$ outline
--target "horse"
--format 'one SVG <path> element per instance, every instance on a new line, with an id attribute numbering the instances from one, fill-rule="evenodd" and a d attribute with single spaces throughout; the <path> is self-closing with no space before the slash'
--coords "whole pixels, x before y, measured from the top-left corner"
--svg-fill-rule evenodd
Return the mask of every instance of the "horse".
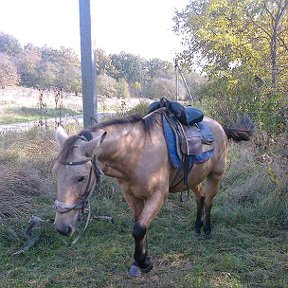
<path id="1" fill-rule="evenodd" d="M 129 271 L 129 276 L 136 277 L 149 272 L 153 267 L 152 257 L 148 255 L 147 234 L 148 228 L 154 218 L 159 212 L 169 194 L 182 191 L 184 187 L 182 181 L 172 187 L 172 180 L 177 170 L 171 166 L 163 133 L 163 116 L 166 110 L 162 108 L 144 116 L 134 115 L 123 118 L 107 120 L 96 124 L 81 131 L 78 135 L 68 136 L 63 127 L 58 127 L 55 134 L 60 150 L 53 168 L 57 181 L 58 197 L 55 203 L 56 208 L 55 227 L 58 232 L 69 237 L 75 232 L 81 213 L 87 204 L 88 199 L 92 192 L 102 173 L 108 176 L 116 178 L 123 192 L 134 219 L 133 229 L 132 233 L 135 241 L 134 259 Z M 202 122 L 210 127 L 215 137 L 213 156 L 205 162 L 200 164 L 194 164 L 188 175 L 188 185 L 195 195 L 197 207 L 195 224 L 194 228 L 197 233 L 201 233 L 202 226 L 205 234 L 209 235 L 211 231 L 210 214 L 214 196 L 217 194 L 220 181 L 225 173 L 228 142 L 230 138 L 236 141 L 249 140 L 253 134 L 251 120 L 236 128 L 225 128 L 216 121 L 205 116 Z M 205 190 L 200 184 L 206 179 Z"/>

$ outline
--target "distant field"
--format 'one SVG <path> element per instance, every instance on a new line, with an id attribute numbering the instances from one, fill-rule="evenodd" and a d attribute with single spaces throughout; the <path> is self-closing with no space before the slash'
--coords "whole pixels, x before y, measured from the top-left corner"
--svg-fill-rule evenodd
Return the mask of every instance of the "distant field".
<path id="1" fill-rule="evenodd" d="M 73 115 L 78 114 L 82 112 L 82 98 L 74 96 L 69 94 L 63 93 L 62 107 L 61 111 L 54 109 L 56 108 L 55 101 L 55 94 L 51 91 L 43 91 L 43 101 L 41 104 L 40 97 L 40 93 L 38 90 L 20 87 L 12 89 L 0 89 L 0 124 L 6 124 L 24 122 L 32 121 L 36 121 L 45 118 L 50 118 L 68 115 Z M 44 105 L 43 110 L 40 109 L 40 105 Z"/>
<path id="2" fill-rule="evenodd" d="M 82 112 L 82 97 L 73 95 L 74 94 L 63 93 L 62 104 L 61 110 L 56 110 L 55 97 L 55 93 L 52 91 L 43 91 L 43 102 L 40 101 L 40 92 L 37 90 L 29 88 L 17 87 L 19 88 L 3 89 L 0 90 L 0 125 L 5 124 L 20 123 L 32 121 L 39 121 L 45 119 L 57 117 L 62 117 L 81 114 Z M 98 112 L 118 111 L 126 111 L 143 100 L 135 99 L 121 100 L 123 99 L 110 99 L 99 97 L 98 102 Z M 45 106 L 41 111 L 40 104 L 44 104 Z"/>

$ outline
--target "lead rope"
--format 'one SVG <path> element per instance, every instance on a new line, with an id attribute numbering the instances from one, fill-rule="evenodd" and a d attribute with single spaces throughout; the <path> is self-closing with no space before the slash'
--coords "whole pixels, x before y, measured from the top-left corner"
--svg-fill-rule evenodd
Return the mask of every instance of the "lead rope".
<path id="1" fill-rule="evenodd" d="M 96 157 L 97 156 L 94 156 L 91 161 L 94 169 L 95 175 L 96 186 L 93 190 L 94 190 L 101 185 L 102 179 L 102 175 L 105 175 L 100 167 L 100 166 Z M 71 245 L 72 245 L 76 244 L 81 237 L 83 235 L 89 224 L 92 219 L 92 215 L 90 202 L 88 198 L 89 198 L 89 196 L 88 194 L 87 201 L 87 205 L 86 209 L 88 212 L 85 225 L 81 233 L 80 231 L 78 235 L 72 242 Z M 107 217 L 105 216 L 98 216 L 101 217 Z M 113 219 L 111 218 L 112 219 L 111 221 L 113 224 Z M 92 188 L 90 192 L 89 194 L 92 192 Z M 102 220 L 105 218 L 101 219 Z"/>
<path id="2" fill-rule="evenodd" d="M 72 245 L 76 244 L 81 237 L 84 233 L 88 226 L 91 219 L 92 214 L 91 209 L 90 201 L 88 199 L 88 202 L 86 210 L 88 210 L 88 214 L 87 216 L 85 225 L 81 233 L 80 231 L 78 235 L 72 242 L 71 245 Z"/>
<path id="3" fill-rule="evenodd" d="M 71 245 L 75 245 L 84 233 L 88 226 L 90 222 L 92 214 L 91 209 L 91 205 L 89 199 L 88 200 L 89 196 L 88 194 L 87 201 L 87 205 L 86 210 L 88 210 L 88 214 L 87 216 L 85 225 L 82 231 L 78 235 L 72 242 Z M 95 175 L 96 186 L 98 186 L 100 186 L 101 182 L 102 175 L 104 174 L 101 168 L 99 167 L 98 162 L 96 157 L 95 158 L 95 155 L 91 161 L 94 169 Z M 92 191 L 92 188 L 90 192 L 89 195 Z M 98 188 L 96 187 L 93 189 Z M 83 211 L 84 213 L 84 208 Z"/>

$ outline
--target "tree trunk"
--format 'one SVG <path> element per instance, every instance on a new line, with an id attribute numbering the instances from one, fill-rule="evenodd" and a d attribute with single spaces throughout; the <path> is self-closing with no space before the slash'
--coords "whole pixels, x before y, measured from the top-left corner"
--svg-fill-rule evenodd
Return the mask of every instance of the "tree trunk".
<path id="1" fill-rule="evenodd" d="M 277 85 L 278 75 L 277 55 L 277 35 L 276 30 L 277 30 L 277 26 L 275 25 L 276 27 L 273 27 L 274 29 L 271 39 L 271 43 L 270 45 L 271 49 L 271 53 L 272 71 L 272 82 L 273 86 L 275 86 Z"/>

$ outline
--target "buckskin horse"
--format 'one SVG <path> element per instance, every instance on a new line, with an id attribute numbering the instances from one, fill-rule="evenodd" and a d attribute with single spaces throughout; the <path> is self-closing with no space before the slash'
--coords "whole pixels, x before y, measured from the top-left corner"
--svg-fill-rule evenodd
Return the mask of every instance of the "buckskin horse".
<path id="1" fill-rule="evenodd" d="M 166 108 L 161 108 L 145 116 L 135 115 L 124 118 L 108 120 L 96 124 L 82 131 L 77 135 L 69 137 L 62 127 L 58 127 L 56 131 L 56 141 L 60 147 L 60 151 L 53 168 L 57 181 L 58 197 L 55 203 L 56 210 L 55 227 L 58 232 L 69 237 L 75 232 L 81 213 L 87 204 L 88 199 L 98 181 L 102 171 L 106 175 L 117 179 L 124 193 L 125 198 L 134 217 L 133 236 L 135 240 L 134 261 L 129 270 L 129 275 L 136 277 L 149 272 L 153 267 L 152 257 L 148 256 L 147 235 L 147 230 L 150 224 L 161 208 L 170 193 L 179 192 L 185 188 L 182 180 L 175 185 L 171 185 L 177 171 L 171 164 L 167 151 L 163 129 L 163 116 L 166 112 Z M 228 142 L 229 137 L 236 141 L 249 140 L 253 132 L 251 128 L 254 123 L 247 121 L 241 127 L 233 128 L 224 128 L 216 121 L 208 117 L 204 117 L 203 123 L 209 126 L 215 138 L 212 158 L 202 163 L 195 163 L 189 172 L 187 185 L 194 192 L 197 206 L 196 218 L 194 230 L 199 233 L 202 226 L 205 234 L 209 234 L 211 230 L 210 221 L 210 213 L 213 199 L 219 189 L 219 183 L 225 171 Z M 200 184 L 206 179 L 205 189 Z"/>

